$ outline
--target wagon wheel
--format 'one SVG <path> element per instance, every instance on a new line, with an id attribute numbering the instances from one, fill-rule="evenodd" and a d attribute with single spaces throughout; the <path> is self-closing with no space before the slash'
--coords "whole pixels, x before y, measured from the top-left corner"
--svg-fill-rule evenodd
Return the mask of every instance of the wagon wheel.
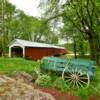
<path id="1" fill-rule="evenodd" d="M 88 74 L 84 73 L 81 72 L 83 71 L 78 71 L 77 68 L 70 71 L 69 70 L 67 67 L 63 70 L 62 74 L 62 78 L 66 81 L 66 84 L 69 84 L 70 87 L 79 89 L 81 87 L 88 87 L 90 83 L 90 78 Z"/>

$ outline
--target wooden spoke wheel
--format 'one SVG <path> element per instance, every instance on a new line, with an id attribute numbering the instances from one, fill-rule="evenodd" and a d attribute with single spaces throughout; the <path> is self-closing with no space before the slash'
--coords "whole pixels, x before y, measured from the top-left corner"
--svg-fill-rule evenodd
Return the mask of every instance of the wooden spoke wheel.
<path id="1" fill-rule="evenodd" d="M 81 87 L 88 87 L 90 83 L 90 78 L 88 74 L 84 73 L 80 72 L 82 71 L 77 71 L 77 69 L 76 69 L 69 71 L 67 67 L 67 69 L 65 68 L 62 73 L 62 77 L 66 82 L 67 85 L 68 83 L 71 88 L 75 88 L 79 89 Z"/>

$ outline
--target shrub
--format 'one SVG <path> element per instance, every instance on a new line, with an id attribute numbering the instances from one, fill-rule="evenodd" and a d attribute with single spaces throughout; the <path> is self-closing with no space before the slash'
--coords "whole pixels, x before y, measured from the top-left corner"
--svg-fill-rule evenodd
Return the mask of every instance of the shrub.
<path id="1" fill-rule="evenodd" d="M 31 81 L 35 82 L 35 81 L 38 77 L 38 73 L 37 75 L 36 71 L 33 71 L 31 74 L 31 75 L 33 78 L 33 80 Z"/>
<path id="2" fill-rule="evenodd" d="M 95 94 L 96 95 L 100 97 L 100 84 L 99 83 L 94 86 L 92 86 L 92 89 L 94 90 L 92 90 Z"/>
<path id="3" fill-rule="evenodd" d="M 100 85 L 98 85 L 94 87 L 95 86 L 91 85 L 87 88 L 80 88 L 77 92 L 76 90 L 76 95 L 80 97 L 81 97 L 82 100 L 88 100 L 88 98 L 92 96 L 96 97 L 100 96 Z"/>
<path id="4" fill-rule="evenodd" d="M 89 94 L 88 88 L 81 88 L 79 90 L 75 91 L 76 93 L 74 94 L 78 96 L 81 97 L 82 100 L 88 100 Z"/>
<path id="5" fill-rule="evenodd" d="M 58 89 L 62 92 L 64 92 L 70 89 L 69 88 L 69 87 L 66 83 L 62 78 L 57 78 L 55 82 L 54 83 L 54 87 Z"/>
<path id="6" fill-rule="evenodd" d="M 35 82 L 37 84 L 40 86 L 50 88 L 48 87 L 52 87 L 51 77 L 48 75 L 39 75 Z"/>

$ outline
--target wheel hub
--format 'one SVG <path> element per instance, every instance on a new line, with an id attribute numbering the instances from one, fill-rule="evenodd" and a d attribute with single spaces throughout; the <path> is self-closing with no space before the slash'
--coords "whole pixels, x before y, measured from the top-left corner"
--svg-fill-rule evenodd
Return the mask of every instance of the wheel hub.
<path id="1" fill-rule="evenodd" d="M 79 78 L 79 76 L 75 74 L 72 74 L 71 77 L 71 79 L 76 80 L 80 79 Z"/>

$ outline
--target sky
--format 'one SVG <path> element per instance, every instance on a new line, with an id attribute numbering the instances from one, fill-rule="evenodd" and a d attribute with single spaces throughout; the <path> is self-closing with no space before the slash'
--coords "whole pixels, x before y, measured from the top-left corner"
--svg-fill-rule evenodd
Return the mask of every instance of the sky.
<path id="1" fill-rule="evenodd" d="M 39 2 L 39 0 L 10 0 L 8 1 L 15 5 L 17 9 L 19 9 L 23 11 L 28 15 L 31 15 L 36 17 L 40 17 L 40 9 L 38 8 Z"/>

